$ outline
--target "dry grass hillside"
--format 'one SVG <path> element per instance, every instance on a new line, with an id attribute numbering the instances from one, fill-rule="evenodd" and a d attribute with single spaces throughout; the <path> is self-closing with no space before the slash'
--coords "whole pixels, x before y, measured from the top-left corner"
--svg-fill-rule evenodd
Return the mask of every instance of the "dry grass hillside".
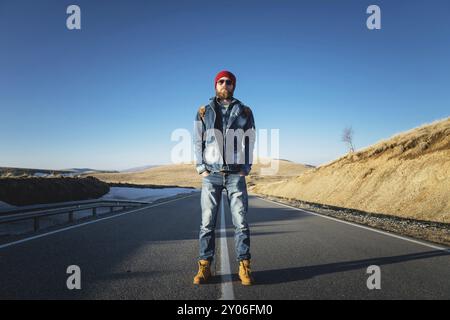
<path id="1" fill-rule="evenodd" d="M 255 193 L 284 197 L 317 203 L 362 210 L 367 212 L 382 213 L 417 219 L 450 223 L 450 118 L 437 121 L 394 136 L 362 150 L 348 155 L 304 173 L 294 178 L 263 185 L 257 185 L 252 188 Z"/>
<path id="2" fill-rule="evenodd" d="M 138 172 L 126 173 L 100 173 L 88 174 L 106 182 L 139 184 L 187 187 L 201 188 L 201 178 L 196 172 L 193 164 L 175 164 L 173 165 L 166 165 L 152 168 Z M 253 166 L 252 171 L 248 179 L 249 185 L 253 185 L 255 182 L 264 183 L 289 177 L 296 176 L 312 168 L 309 166 L 284 160 L 277 160 L 279 165 L 279 169 L 277 175 L 267 176 L 261 176 L 260 169 L 268 167 L 269 165 L 255 163 Z"/>

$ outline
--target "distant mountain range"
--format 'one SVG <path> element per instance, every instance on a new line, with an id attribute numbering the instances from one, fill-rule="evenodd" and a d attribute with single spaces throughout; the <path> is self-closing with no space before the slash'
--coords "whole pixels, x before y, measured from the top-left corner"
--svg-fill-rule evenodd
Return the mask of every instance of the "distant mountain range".
<path id="1" fill-rule="evenodd" d="M 125 170 L 121 170 L 120 172 L 125 173 L 137 172 L 152 168 L 160 166 L 158 165 L 145 165 L 147 166 L 142 166 L 130 168 Z"/>
<path id="2" fill-rule="evenodd" d="M 114 170 L 100 170 L 88 168 L 70 168 L 68 169 L 63 170 L 65 171 L 79 174 L 84 173 L 92 172 L 101 173 L 116 173 L 120 171 Z"/>
<path id="3" fill-rule="evenodd" d="M 90 173 L 128 173 L 137 172 L 156 167 L 159 165 L 147 165 L 145 166 L 135 167 L 123 170 L 101 170 L 89 168 L 68 168 L 59 170 L 59 169 L 52 170 L 52 169 L 25 168 L 9 167 L 0 167 L 0 176 L 16 176 L 27 175 L 36 176 L 59 175 L 70 176 L 83 174 Z"/>
<path id="4" fill-rule="evenodd" d="M 89 172 L 96 173 L 117 173 L 120 171 L 104 170 L 99 170 L 88 168 L 72 168 L 60 170 L 43 169 L 33 168 L 28 168 L 6 167 L 0 167 L 0 176 L 6 177 L 7 176 L 17 176 L 26 175 L 35 176 L 60 175 L 71 176 Z"/>

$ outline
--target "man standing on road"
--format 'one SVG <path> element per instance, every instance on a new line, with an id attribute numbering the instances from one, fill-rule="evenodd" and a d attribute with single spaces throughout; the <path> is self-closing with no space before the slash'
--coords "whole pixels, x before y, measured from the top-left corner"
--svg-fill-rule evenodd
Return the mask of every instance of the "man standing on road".
<path id="1" fill-rule="evenodd" d="M 195 148 L 197 172 L 202 175 L 201 207 L 202 215 L 199 238 L 200 254 L 198 260 L 199 270 L 192 283 L 197 284 L 206 283 L 211 275 L 211 265 L 215 252 L 215 233 L 216 219 L 222 196 L 222 190 L 226 189 L 229 206 L 231 211 L 233 224 L 235 228 L 235 246 L 236 256 L 239 263 L 239 276 L 243 285 L 251 285 L 253 281 L 250 268 L 250 233 L 247 221 L 248 197 L 245 178 L 251 170 L 253 149 L 255 138 L 255 128 L 253 114 L 250 108 L 233 97 L 236 84 L 236 78 L 230 71 L 221 71 L 216 75 L 214 83 L 216 93 L 215 97 L 211 98 L 209 104 L 199 108 L 196 117 Z"/>

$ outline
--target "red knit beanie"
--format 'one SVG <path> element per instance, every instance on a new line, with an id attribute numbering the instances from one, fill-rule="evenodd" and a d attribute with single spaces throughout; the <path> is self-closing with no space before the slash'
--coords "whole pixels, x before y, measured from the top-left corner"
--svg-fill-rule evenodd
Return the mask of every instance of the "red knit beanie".
<path id="1" fill-rule="evenodd" d="M 236 78 L 234 74 L 229 71 L 224 70 L 222 71 L 221 71 L 216 75 L 215 80 L 214 88 L 216 88 L 217 83 L 220 78 L 225 77 L 229 78 L 232 81 L 233 85 L 233 89 L 235 89 L 236 85 Z"/>

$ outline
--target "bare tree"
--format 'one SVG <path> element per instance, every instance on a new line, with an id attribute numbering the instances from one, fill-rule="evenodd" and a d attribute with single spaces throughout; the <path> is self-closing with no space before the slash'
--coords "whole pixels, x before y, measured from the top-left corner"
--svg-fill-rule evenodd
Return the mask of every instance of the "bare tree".
<path id="1" fill-rule="evenodd" d="M 346 143 L 348 146 L 351 153 L 355 152 L 354 151 L 353 139 L 354 133 L 352 127 L 348 127 L 344 128 L 342 136 L 342 141 Z"/>

